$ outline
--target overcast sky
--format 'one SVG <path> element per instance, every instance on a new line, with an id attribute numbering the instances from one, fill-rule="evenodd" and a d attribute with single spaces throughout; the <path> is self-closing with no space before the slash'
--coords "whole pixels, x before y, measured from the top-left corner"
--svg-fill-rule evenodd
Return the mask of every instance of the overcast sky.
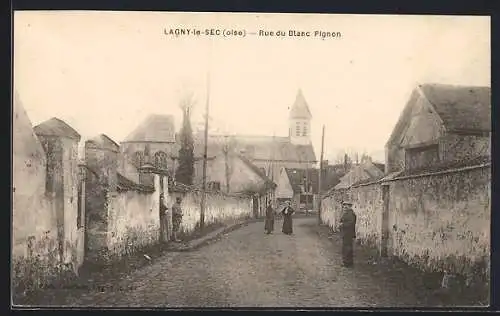
<path id="1" fill-rule="evenodd" d="M 313 143 L 319 159 L 322 124 L 326 125 L 325 148 L 327 158 L 333 159 L 341 149 L 364 151 L 372 154 L 376 160 L 383 160 L 384 145 L 413 87 L 419 82 L 430 82 L 490 86 L 490 17 L 426 16 L 300 15 L 296 14 L 230 14 L 118 12 L 14 12 L 14 84 L 34 125 L 55 116 L 67 122 L 86 138 L 103 133 L 120 142 L 150 113 L 175 114 L 177 130 L 182 122 L 178 102 L 185 93 L 195 92 L 197 102 L 193 119 L 201 122 L 206 99 L 207 73 L 211 68 L 210 111 L 211 125 L 221 131 L 244 134 L 288 135 L 288 108 L 293 104 L 298 88 L 302 89 L 313 115 L 312 124 Z M 231 28 L 253 32 L 264 30 L 292 30 L 341 32 L 342 36 L 336 39 L 277 37 L 267 38 L 249 35 L 243 38 L 193 36 L 173 37 L 162 34 L 165 29 L 182 27 L 204 30 L 208 28 Z"/>

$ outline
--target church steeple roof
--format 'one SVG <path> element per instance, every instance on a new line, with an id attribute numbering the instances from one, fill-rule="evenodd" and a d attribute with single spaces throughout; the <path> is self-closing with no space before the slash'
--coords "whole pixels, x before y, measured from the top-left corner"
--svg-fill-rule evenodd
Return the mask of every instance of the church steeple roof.
<path id="1" fill-rule="evenodd" d="M 299 89 L 297 93 L 296 99 L 290 111 L 289 117 L 292 118 L 298 118 L 311 119 L 312 115 L 310 111 L 301 89 Z"/>

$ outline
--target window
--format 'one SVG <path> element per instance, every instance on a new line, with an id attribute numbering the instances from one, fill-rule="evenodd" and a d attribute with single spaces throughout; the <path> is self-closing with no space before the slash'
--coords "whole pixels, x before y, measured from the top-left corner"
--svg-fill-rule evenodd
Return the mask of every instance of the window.
<path id="1" fill-rule="evenodd" d="M 303 131 L 302 136 L 307 136 L 308 130 L 307 122 L 306 124 L 304 121 L 303 127 Z"/>
<path id="2" fill-rule="evenodd" d="M 428 146 L 415 148 L 409 148 L 405 150 L 406 169 L 411 170 L 428 167 L 438 162 L 439 162 L 439 149 L 437 144 Z"/>
<path id="3" fill-rule="evenodd" d="M 300 136 L 301 134 L 301 129 L 300 122 L 296 122 L 296 136 Z"/>
<path id="4" fill-rule="evenodd" d="M 162 151 L 159 151 L 155 153 L 154 158 L 155 167 L 161 169 L 167 169 L 167 155 L 166 153 Z"/>
<path id="5" fill-rule="evenodd" d="M 136 151 L 134 155 L 134 161 L 135 167 L 140 168 L 144 163 L 144 153 L 140 151 Z"/>

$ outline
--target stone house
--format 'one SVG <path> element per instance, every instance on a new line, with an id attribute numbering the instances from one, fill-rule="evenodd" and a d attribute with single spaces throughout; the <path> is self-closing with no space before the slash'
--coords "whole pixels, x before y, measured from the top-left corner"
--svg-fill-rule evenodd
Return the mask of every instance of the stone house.
<path id="1" fill-rule="evenodd" d="M 487 87 L 456 86 L 440 84 L 421 84 L 414 89 L 386 145 L 386 174 L 398 171 L 425 168 L 436 164 L 449 163 L 474 159 L 478 156 L 490 156 L 491 126 L 491 89 Z"/>
<path id="2" fill-rule="evenodd" d="M 66 272 L 77 275 L 83 262 L 84 248 L 84 229 L 81 221 L 82 209 L 79 204 L 80 199 L 78 188 L 81 181 L 77 157 L 77 152 L 80 135 L 72 128 L 60 119 L 53 118 L 40 124 L 33 128 L 17 92 L 15 92 L 13 106 L 13 170 L 12 257 L 14 289 L 16 293 L 40 287 L 55 280 Z"/>
<path id="3" fill-rule="evenodd" d="M 354 164 L 351 168 L 340 180 L 340 182 L 333 188 L 336 190 L 342 190 L 350 188 L 351 186 L 381 179 L 384 175 L 384 168 L 383 164 L 375 163 L 368 157 L 359 164 L 355 165 Z"/>
<path id="4" fill-rule="evenodd" d="M 285 137 L 269 136 L 221 135 L 208 134 L 207 157 L 207 177 L 217 179 L 222 181 L 211 180 L 210 186 L 220 187 L 226 191 L 223 187 L 232 181 L 222 180 L 227 177 L 227 168 L 221 168 L 221 161 L 230 161 L 242 166 L 243 156 L 247 166 L 251 166 L 249 170 L 259 170 L 251 174 L 261 176 L 261 171 L 265 177 L 272 182 L 277 176 L 281 168 L 313 168 L 317 162 L 310 136 L 310 123 L 312 116 L 310 110 L 301 90 L 299 90 L 288 117 L 289 127 L 289 135 Z M 121 150 L 126 160 L 137 168 L 145 163 L 150 163 L 157 168 L 166 169 L 173 178 L 178 164 L 178 152 L 180 148 L 180 143 L 176 134 L 173 117 L 169 115 L 155 115 L 148 116 L 121 144 Z M 194 169 L 193 184 L 198 187 L 203 183 L 204 132 L 193 133 L 195 162 Z M 152 186 L 152 178 L 148 175 L 141 175 L 138 182 Z M 265 196 L 259 195 L 258 200 L 262 200 L 257 209 L 263 209 Z M 270 191 L 264 195 L 273 195 Z M 247 179 L 250 185 L 253 180 Z"/>
<path id="5" fill-rule="evenodd" d="M 254 214 L 257 217 L 263 215 L 267 200 L 272 200 L 276 184 L 267 177 L 264 170 L 256 166 L 248 159 L 244 156 L 233 151 L 229 152 L 220 151 L 218 155 L 213 154 L 207 162 L 207 190 L 214 192 L 222 192 L 226 194 L 245 194 L 251 196 L 253 200 Z M 194 186 L 199 187 L 202 185 L 202 164 L 195 164 Z M 212 147 L 212 152 L 215 147 Z"/>
<path id="6" fill-rule="evenodd" d="M 280 174 L 278 181 L 278 188 L 276 194 L 278 201 L 281 202 L 288 200 L 291 202 L 292 207 L 298 210 L 311 210 L 316 209 L 318 198 L 319 189 L 318 174 L 318 169 L 306 169 L 286 168 L 282 168 Z"/>
<path id="7" fill-rule="evenodd" d="M 323 200 L 323 220 L 335 229 L 338 225 L 338 217 L 341 212 L 340 203 L 343 197 L 342 191 L 350 196 L 354 203 L 358 221 L 356 228 L 358 241 L 362 243 L 377 246 L 382 256 L 396 256 L 409 264 L 428 271 L 453 273 L 466 277 L 463 286 L 488 283 L 490 266 L 491 188 L 490 124 L 491 114 L 490 88 L 484 87 L 464 87 L 432 84 L 419 86 L 413 92 L 386 145 L 386 176 L 376 181 L 360 181 L 343 190 L 335 190 Z"/>
<path id="8" fill-rule="evenodd" d="M 120 150 L 123 155 L 122 159 L 127 164 L 131 164 L 137 169 L 148 162 L 158 169 L 167 170 L 171 175 L 175 175 L 176 162 L 178 155 L 179 146 L 176 139 L 174 120 L 173 116 L 167 115 L 151 114 L 120 143 Z M 149 175 L 141 173 L 139 182 L 144 184 L 153 185 L 153 178 Z"/>

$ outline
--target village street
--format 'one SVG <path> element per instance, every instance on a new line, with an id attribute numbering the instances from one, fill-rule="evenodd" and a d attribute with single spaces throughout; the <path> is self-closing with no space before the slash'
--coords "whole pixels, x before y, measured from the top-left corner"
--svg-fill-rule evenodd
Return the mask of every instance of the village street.
<path id="1" fill-rule="evenodd" d="M 356 266 L 352 269 L 342 268 L 341 263 L 339 244 L 334 242 L 325 235 L 319 237 L 315 216 L 308 218 L 297 218 L 294 222 L 294 236 L 288 236 L 281 233 L 281 221 L 276 222 L 276 229 L 274 235 L 265 235 L 263 231 L 263 223 L 253 223 L 231 232 L 212 244 L 189 252 L 168 253 L 154 261 L 149 265 L 136 271 L 105 292 L 78 290 L 67 290 L 68 295 L 74 297 L 65 301 L 69 306 L 122 307 L 316 307 L 386 307 L 426 305 L 418 300 L 413 293 L 424 294 L 420 289 L 390 279 L 376 272 L 378 268 L 355 258 Z"/>

